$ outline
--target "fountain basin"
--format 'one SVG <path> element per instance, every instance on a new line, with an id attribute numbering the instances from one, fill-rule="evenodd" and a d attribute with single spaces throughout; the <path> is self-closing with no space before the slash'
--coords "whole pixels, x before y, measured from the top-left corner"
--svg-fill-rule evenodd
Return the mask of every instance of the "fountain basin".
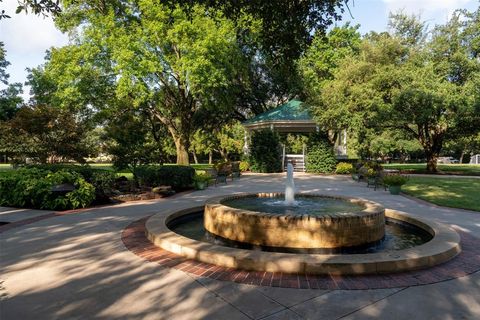
<path id="1" fill-rule="evenodd" d="M 283 198 L 283 193 L 259 193 L 257 194 L 239 194 L 216 197 L 209 200 L 205 203 L 204 223 L 205 229 L 211 233 L 220 237 L 234 241 L 263 246 L 295 248 L 333 248 L 361 246 L 379 241 L 385 236 L 385 209 L 376 203 L 362 199 L 346 197 L 311 194 L 302 194 L 301 197 L 309 198 L 319 202 L 323 200 L 343 202 L 355 205 L 358 209 L 348 212 L 327 212 L 321 215 L 307 214 L 278 214 L 269 212 L 245 210 L 234 206 L 236 200 L 271 198 Z"/>
<path id="2" fill-rule="evenodd" d="M 410 224 L 422 229 L 432 236 L 431 240 L 421 245 L 406 249 L 375 253 L 361 254 L 307 254 L 270 252 L 232 248 L 196 240 L 175 233 L 168 227 L 171 222 L 175 220 L 203 210 L 203 205 L 179 210 L 174 210 L 160 213 L 153 216 L 146 221 L 146 236 L 153 244 L 178 255 L 191 259 L 224 267 L 258 271 L 294 273 L 355 275 L 400 272 L 430 267 L 448 261 L 454 257 L 461 251 L 459 235 L 450 228 L 442 224 L 421 219 L 400 211 L 385 209 L 386 217 Z"/>

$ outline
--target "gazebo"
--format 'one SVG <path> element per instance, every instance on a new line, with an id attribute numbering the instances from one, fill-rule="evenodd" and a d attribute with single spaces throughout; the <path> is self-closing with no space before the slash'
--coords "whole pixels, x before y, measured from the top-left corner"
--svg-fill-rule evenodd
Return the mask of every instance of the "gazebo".
<path id="1" fill-rule="evenodd" d="M 282 105 L 243 122 L 243 126 L 249 131 L 269 128 L 278 132 L 293 133 L 297 133 L 314 132 L 319 130 L 318 124 L 314 121 L 312 119 L 307 109 L 302 106 L 303 102 L 294 99 Z"/>
<path id="2" fill-rule="evenodd" d="M 248 153 L 248 140 L 249 132 L 256 130 L 269 129 L 281 133 L 303 133 L 318 132 L 320 128 L 318 124 L 313 120 L 307 109 L 303 106 L 304 102 L 294 99 L 273 109 L 249 119 L 242 123 L 245 129 L 245 138 L 244 151 Z M 295 165 L 295 171 L 305 171 L 305 147 L 302 154 L 285 154 L 285 145 L 284 147 L 282 160 L 283 168 L 288 161 L 292 161 Z M 346 135 L 344 131 L 335 145 L 335 152 L 338 158 L 346 158 Z"/>

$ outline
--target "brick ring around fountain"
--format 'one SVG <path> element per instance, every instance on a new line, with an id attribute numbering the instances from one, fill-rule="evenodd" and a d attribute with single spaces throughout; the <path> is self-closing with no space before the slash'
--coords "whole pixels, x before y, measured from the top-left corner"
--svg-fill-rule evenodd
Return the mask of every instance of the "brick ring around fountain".
<path id="1" fill-rule="evenodd" d="M 224 202 L 233 198 L 254 197 L 277 197 L 281 194 L 269 193 L 261 194 L 238 194 L 212 198 L 204 206 L 156 214 L 146 221 L 146 236 L 155 245 L 180 256 L 224 267 L 257 271 L 309 274 L 369 274 L 399 272 L 430 267 L 450 260 L 460 252 L 460 237 L 454 230 L 442 224 L 424 220 L 396 210 L 386 209 L 375 203 L 367 200 L 334 196 L 336 198 L 361 204 L 364 209 L 360 213 L 345 215 L 353 219 L 344 219 L 340 216 L 316 217 L 302 215 L 294 217 L 288 215 L 279 217 L 274 215 L 227 207 Z M 345 245 L 345 240 L 358 242 L 349 242 L 348 246 L 372 242 L 379 237 L 383 237 L 383 231 L 377 231 L 385 225 L 385 217 L 420 228 L 432 236 L 431 240 L 423 244 L 406 249 L 364 254 L 325 254 L 269 252 L 234 248 L 185 237 L 172 231 L 169 226 L 174 222 L 197 213 L 203 209 L 205 228 L 218 236 L 237 241 L 272 245 L 271 241 L 277 241 L 274 245 L 293 247 L 302 243 L 310 247 L 328 244 L 332 247 Z M 309 230 L 312 226 L 322 231 L 316 232 L 294 230 L 300 227 Z M 309 194 L 310 197 L 333 198 L 330 196 Z M 330 231 L 330 235 L 322 237 L 315 234 Z M 300 243 L 296 238 L 310 239 Z M 287 233 L 292 230 L 292 234 Z"/>

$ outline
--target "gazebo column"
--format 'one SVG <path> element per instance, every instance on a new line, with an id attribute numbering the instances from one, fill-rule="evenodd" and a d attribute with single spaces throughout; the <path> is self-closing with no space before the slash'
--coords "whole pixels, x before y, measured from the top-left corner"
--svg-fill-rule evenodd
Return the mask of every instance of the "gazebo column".
<path id="1" fill-rule="evenodd" d="M 244 155 L 248 155 L 249 153 L 249 137 L 250 135 L 248 130 L 244 130 L 244 142 L 243 151 Z"/>

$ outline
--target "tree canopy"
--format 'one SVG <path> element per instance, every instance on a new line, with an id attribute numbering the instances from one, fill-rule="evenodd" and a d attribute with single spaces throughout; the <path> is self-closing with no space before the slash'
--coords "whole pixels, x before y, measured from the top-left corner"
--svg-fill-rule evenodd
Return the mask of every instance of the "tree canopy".
<path id="1" fill-rule="evenodd" d="M 428 38 L 422 23 L 411 17 L 400 14 L 391 15 L 391 27 L 395 29 L 390 33 L 371 33 L 362 40 L 356 52 L 353 47 L 334 69 L 332 78 L 324 77 L 319 87 L 312 95 L 315 118 L 327 128 L 339 130 L 346 128 L 362 132 L 369 128 L 379 132 L 392 129 L 402 130 L 406 135 L 418 140 L 424 151 L 428 163 L 427 170 L 436 172 L 436 160 L 442 149 L 446 137 L 457 137 L 478 130 L 479 116 L 479 97 L 480 62 L 477 57 L 478 31 L 478 13 L 473 14 L 457 11 L 446 25 L 437 27 L 433 30 L 432 37 Z M 321 67 L 316 66 L 306 73 L 306 77 L 323 71 Z"/>

